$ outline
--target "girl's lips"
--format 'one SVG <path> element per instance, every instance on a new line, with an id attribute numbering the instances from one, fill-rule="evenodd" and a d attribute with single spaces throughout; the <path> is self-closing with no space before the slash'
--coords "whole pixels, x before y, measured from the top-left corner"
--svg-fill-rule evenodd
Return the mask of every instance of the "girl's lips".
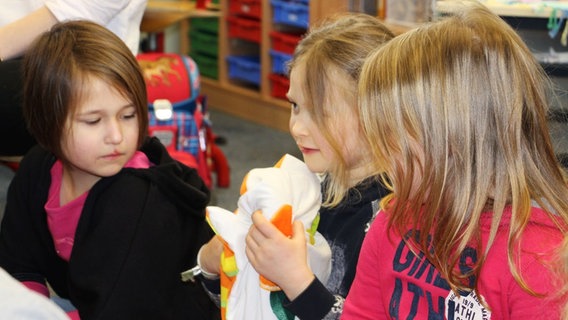
<path id="1" fill-rule="evenodd" d="M 308 154 L 313 153 L 319 151 L 316 149 L 303 147 L 299 147 L 300 150 L 302 154 Z"/>
<path id="2" fill-rule="evenodd" d="M 104 159 L 114 159 L 119 157 L 122 156 L 122 153 L 111 153 L 113 154 L 108 154 L 103 156 Z"/>

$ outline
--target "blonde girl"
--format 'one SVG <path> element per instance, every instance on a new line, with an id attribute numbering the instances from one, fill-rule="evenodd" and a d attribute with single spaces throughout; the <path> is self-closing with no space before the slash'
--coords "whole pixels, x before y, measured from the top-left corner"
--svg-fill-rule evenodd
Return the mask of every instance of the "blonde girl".
<path id="1" fill-rule="evenodd" d="M 291 104 L 290 131 L 298 146 L 309 169 L 323 176 L 323 205 L 319 212 L 320 220 L 317 230 L 328 242 L 332 251 L 331 276 L 325 284 L 315 277 L 306 260 L 306 249 L 303 226 L 297 221 L 292 239 L 286 237 L 260 214 L 253 214 L 254 225 L 247 236 L 247 257 L 256 270 L 282 288 L 286 296 L 284 303 L 289 317 L 296 316 L 301 319 L 338 319 L 341 313 L 344 299 L 348 292 L 355 274 L 355 268 L 362 242 L 369 225 L 378 209 L 378 201 L 387 193 L 380 180 L 379 173 L 373 164 L 370 150 L 364 147 L 364 138 L 357 114 L 357 83 L 362 65 L 369 53 L 394 37 L 391 31 L 373 16 L 361 14 L 345 14 L 332 17 L 313 27 L 297 46 L 290 67 L 290 86 L 287 96 Z M 219 269 L 218 255 L 213 254 L 212 264 L 204 261 L 203 267 L 209 272 Z M 208 250 L 201 257 L 208 256 Z"/>
<path id="2" fill-rule="evenodd" d="M 393 34 L 374 17 L 362 14 L 353 14 L 344 16 L 313 30 L 297 47 L 290 65 L 290 87 L 287 95 L 291 105 L 290 132 L 297 144 L 309 169 L 324 176 L 323 187 L 323 202 L 320 211 L 320 222 L 317 229 L 327 241 L 332 251 L 332 263 L 331 274 L 327 283 L 320 283 L 306 263 L 302 226 L 298 227 L 291 240 L 286 238 L 260 214 L 253 216 L 254 225 L 247 238 L 247 256 L 257 271 L 280 286 L 286 295 L 290 312 L 301 319 L 337 319 L 341 313 L 344 298 L 348 292 L 354 277 L 356 264 L 363 239 L 370 223 L 378 209 L 378 201 L 387 193 L 379 178 L 379 171 L 374 167 L 370 150 L 364 146 L 365 140 L 358 117 L 357 104 L 357 83 L 363 63 L 370 52 L 393 38 Z"/>

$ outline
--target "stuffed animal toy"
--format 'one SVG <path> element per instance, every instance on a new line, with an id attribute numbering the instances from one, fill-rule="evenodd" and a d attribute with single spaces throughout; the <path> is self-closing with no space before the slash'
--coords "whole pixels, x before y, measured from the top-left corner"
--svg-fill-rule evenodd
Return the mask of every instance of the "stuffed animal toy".
<path id="1" fill-rule="evenodd" d="M 238 209 L 232 212 L 219 207 L 207 207 L 207 218 L 216 233 L 222 237 L 224 242 L 224 250 L 221 260 L 221 302 L 222 320 L 246 320 L 295 319 L 282 307 L 283 292 L 275 285 L 257 273 L 248 260 L 245 251 L 245 237 L 252 224 L 251 214 L 259 209 L 282 232 L 289 237 L 292 233 L 292 224 L 296 219 L 303 222 L 306 232 L 309 265 L 318 279 L 325 283 L 329 275 L 331 267 L 331 251 L 325 239 L 316 231 L 319 220 L 319 209 L 321 201 L 320 179 L 308 169 L 304 162 L 290 155 L 284 155 L 274 167 L 254 169 L 247 174 L 241 186 L 241 195 L 238 201 Z"/>

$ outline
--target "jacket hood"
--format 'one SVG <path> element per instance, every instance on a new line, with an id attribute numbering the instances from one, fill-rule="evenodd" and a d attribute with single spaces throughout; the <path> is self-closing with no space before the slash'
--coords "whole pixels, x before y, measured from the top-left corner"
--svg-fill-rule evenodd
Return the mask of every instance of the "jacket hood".
<path id="1" fill-rule="evenodd" d="M 173 159 L 158 139 L 154 137 L 148 137 L 139 151 L 145 153 L 154 166 L 144 170 L 134 169 L 125 169 L 134 174 L 149 180 L 156 184 L 164 194 L 168 197 L 178 206 L 180 210 L 202 217 L 204 216 L 205 208 L 210 199 L 210 191 L 198 174 L 196 169 L 188 167 Z"/>

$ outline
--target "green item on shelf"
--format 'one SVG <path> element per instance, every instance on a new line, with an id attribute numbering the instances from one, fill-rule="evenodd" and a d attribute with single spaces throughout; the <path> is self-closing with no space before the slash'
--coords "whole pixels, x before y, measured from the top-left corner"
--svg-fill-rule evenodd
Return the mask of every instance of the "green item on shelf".
<path id="1" fill-rule="evenodd" d="M 190 52 L 199 52 L 207 54 L 213 56 L 217 56 L 219 51 L 218 44 L 218 39 L 217 35 L 201 32 L 197 30 L 192 30 L 189 32 L 190 44 Z"/>
<path id="2" fill-rule="evenodd" d="M 217 34 L 219 30 L 219 18 L 215 17 L 201 17 L 199 18 L 191 18 L 190 21 L 190 29 L 215 34 Z"/>
<path id="3" fill-rule="evenodd" d="M 197 52 L 193 52 L 189 54 L 197 64 L 199 68 L 201 76 L 213 79 L 218 79 L 218 64 L 217 57 L 213 57 L 208 55 Z"/>

